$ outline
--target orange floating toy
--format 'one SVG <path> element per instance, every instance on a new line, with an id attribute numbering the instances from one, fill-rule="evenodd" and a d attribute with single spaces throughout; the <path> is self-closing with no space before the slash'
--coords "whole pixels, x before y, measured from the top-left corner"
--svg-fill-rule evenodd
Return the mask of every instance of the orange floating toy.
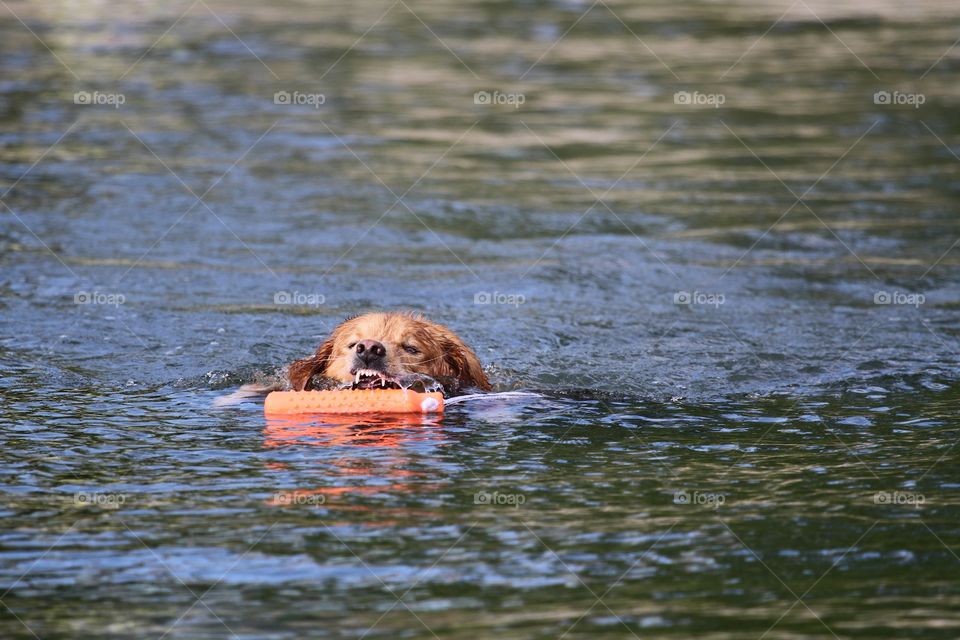
<path id="1" fill-rule="evenodd" d="M 264 404 L 264 413 L 268 415 L 308 414 L 313 413 L 340 414 L 390 413 L 442 413 L 444 405 L 443 394 L 438 392 L 422 393 L 407 389 L 380 389 L 358 390 L 338 390 L 306 391 L 274 391 L 267 395 Z"/>

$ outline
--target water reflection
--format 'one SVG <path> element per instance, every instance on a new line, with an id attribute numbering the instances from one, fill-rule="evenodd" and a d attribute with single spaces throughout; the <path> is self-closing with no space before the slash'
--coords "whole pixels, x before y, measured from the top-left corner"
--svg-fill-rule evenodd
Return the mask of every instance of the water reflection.
<path id="1" fill-rule="evenodd" d="M 369 508 L 342 500 L 351 496 L 434 491 L 440 486 L 434 481 L 422 482 L 433 475 L 416 469 L 430 464 L 431 460 L 448 441 L 440 417 L 420 414 L 397 414 L 368 416 L 320 415 L 267 418 L 263 433 L 263 446 L 267 449 L 292 449 L 297 451 L 298 478 L 301 482 L 315 477 L 322 486 L 306 486 L 276 491 L 271 501 L 276 506 L 324 505 L 327 509 L 364 510 Z M 271 462 L 266 466 L 273 471 L 291 471 L 292 465 L 286 462 Z"/>

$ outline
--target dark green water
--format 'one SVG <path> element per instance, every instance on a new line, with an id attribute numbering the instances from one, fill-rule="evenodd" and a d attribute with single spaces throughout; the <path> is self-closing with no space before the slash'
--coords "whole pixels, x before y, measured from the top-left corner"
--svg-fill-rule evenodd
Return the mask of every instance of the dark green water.
<path id="1" fill-rule="evenodd" d="M 646 3 L 606 2 L 191 3 L 7 2 L 0 11 L 0 638 L 954 638 L 960 635 L 960 387 L 957 314 L 960 303 L 960 84 L 959 7 L 950 2 Z M 498 388 L 537 390 L 542 398 L 454 406 L 438 421 L 267 422 L 256 405 L 217 411 L 212 400 L 307 353 L 346 315 L 382 308 L 413 308 L 449 325 L 475 346 Z"/>

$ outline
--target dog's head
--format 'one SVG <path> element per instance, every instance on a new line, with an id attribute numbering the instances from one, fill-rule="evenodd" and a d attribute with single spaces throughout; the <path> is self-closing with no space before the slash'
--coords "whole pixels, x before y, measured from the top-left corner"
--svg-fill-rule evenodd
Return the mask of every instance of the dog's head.
<path id="1" fill-rule="evenodd" d="M 393 312 L 364 314 L 347 320 L 335 328 L 329 338 L 323 342 L 313 356 L 292 363 L 288 375 L 294 390 L 311 389 L 311 379 L 317 375 L 353 384 L 354 388 L 395 388 L 402 379 L 417 374 L 422 374 L 443 383 L 445 387 L 491 389 L 490 384 L 475 353 L 455 334 L 445 327 L 414 314 Z"/>

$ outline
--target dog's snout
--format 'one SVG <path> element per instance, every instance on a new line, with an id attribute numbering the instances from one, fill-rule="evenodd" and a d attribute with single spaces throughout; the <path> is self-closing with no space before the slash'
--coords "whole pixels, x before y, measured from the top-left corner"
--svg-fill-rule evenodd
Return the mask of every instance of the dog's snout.
<path id="1" fill-rule="evenodd" d="M 361 361 L 368 365 L 382 358 L 386 355 L 386 350 L 383 344 L 377 340 L 360 340 L 355 347 L 357 356 Z"/>

